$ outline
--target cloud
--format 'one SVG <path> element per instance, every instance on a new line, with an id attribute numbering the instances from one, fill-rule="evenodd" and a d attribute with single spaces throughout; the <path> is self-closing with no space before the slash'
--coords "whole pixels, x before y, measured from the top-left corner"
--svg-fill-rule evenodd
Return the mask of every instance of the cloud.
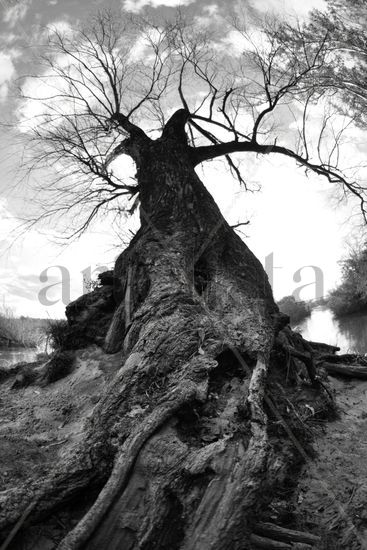
<path id="1" fill-rule="evenodd" d="M 297 16 L 301 18 L 307 17 L 308 13 L 313 9 L 318 9 L 323 10 L 326 4 L 324 0 L 303 0 L 301 3 L 300 0 L 251 0 L 252 7 L 264 12 L 273 12 L 278 15 L 286 15 Z"/>
<path id="2" fill-rule="evenodd" d="M 0 245 L 7 242 L 7 235 L 10 231 L 14 229 L 16 225 L 16 221 L 12 215 L 9 211 L 7 201 L 4 197 L 0 197 L 0 235 L 2 236 L 2 240 L 0 241 Z"/>
<path id="3" fill-rule="evenodd" d="M 173 7 L 178 7 L 190 4 L 196 0 L 123 0 L 123 8 L 128 11 L 135 12 L 139 12 L 143 8 L 148 6 L 151 7 L 156 8 L 160 6 Z"/>
<path id="4" fill-rule="evenodd" d="M 47 36 L 51 29 L 51 31 L 55 31 L 62 35 L 72 34 L 73 30 L 73 29 L 71 25 L 68 21 L 60 19 L 61 20 L 56 20 L 48 24 L 47 29 L 46 28 L 44 35 Z"/>
<path id="5" fill-rule="evenodd" d="M 219 10 L 219 8 L 217 4 L 210 4 L 212 5 L 204 6 L 203 11 L 209 16 L 213 16 L 217 14 Z"/>
<path id="6" fill-rule="evenodd" d="M 11 29 L 18 23 L 23 20 L 28 10 L 30 5 L 30 0 L 25 1 L 21 1 L 14 5 L 6 8 L 5 13 L 3 17 L 3 21 L 8 24 Z"/>
<path id="7" fill-rule="evenodd" d="M 10 54 L 8 53 L 0 52 L 0 101 L 2 101 L 6 98 L 8 94 L 9 84 L 11 80 L 15 74 L 15 68 Z"/>

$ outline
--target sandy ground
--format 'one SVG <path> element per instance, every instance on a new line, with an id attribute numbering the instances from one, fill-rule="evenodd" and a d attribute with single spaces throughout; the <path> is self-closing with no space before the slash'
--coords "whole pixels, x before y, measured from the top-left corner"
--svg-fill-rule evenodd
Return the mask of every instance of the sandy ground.
<path id="1" fill-rule="evenodd" d="M 2 492 L 32 477 L 41 477 L 49 471 L 62 454 L 69 451 L 77 443 L 81 436 L 85 420 L 89 417 L 105 386 L 121 364 L 121 354 L 107 356 L 96 346 L 76 352 L 75 368 L 69 376 L 44 388 L 34 386 L 18 389 L 10 389 L 13 380 L 4 381 L 0 387 L 0 499 Z"/>

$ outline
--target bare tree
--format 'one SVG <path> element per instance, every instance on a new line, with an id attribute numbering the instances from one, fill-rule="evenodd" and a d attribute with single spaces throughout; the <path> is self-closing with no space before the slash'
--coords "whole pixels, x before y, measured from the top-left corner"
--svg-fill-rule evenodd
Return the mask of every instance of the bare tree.
<path id="1" fill-rule="evenodd" d="M 42 59 L 43 72 L 28 79 L 21 92 L 31 119 L 21 121 L 26 134 L 29 160 L 26 165 L 30 173 L 47 169 L 48 184 L 42 179 L 39 188 L 40 210 L 36 210 L 32 221 L 61 216 L 70 211 L 76 211 L 77 222 L 69 237 L 82 233 L 98 213 L 114 207 L 120 212 L 129 208 L 124 199 L 138 196 L 138 185 L 132 180 L 122 181 L 109 166 L 122 155 L 131 156 L 123 141 L 139 128 L 139 123 L 156 137 L 164 128 L 169 114 L 179 102 L 187 113 L 188 138 L 196 164 L 218 157 L 224 157 L 233 175 L 246 187 L 246 182 L 237 160 L 230 156 L 237 153 L 275 154 L 290 157 L 301 166 L 320 175 L 358 197 L 364 217 L 364 188 L 361 183 L 347 176 L 347 166 L 339 167 L 339 149 L 346 126 L 334 130 L 332 125 L 335 112 L 330 110 L 329 88 L 322 86 L 319 79 L 330 51 L 326 38 L 315 40 L 308 38 L 300 28 L 295 33 L 297 40 L 292 43 L 284 39 L 280 25 L 273 21 L 268 22 L 257 41 L 235 20 L 231 29 L 243 43 L 242 55 L 232 56 L 222 51 L 215 32 L 196 31 L 179 16 L 176 22 L 160 27 L 129 17 L 124 21 L 106 12 L 97 16 L 89 27 L 66 35 L 56 30 L 50 34 L 48 52 Z M 307 133 L 310 115 L 315 135 L 315 121 L 312 117 L 312 106 L 323 99 L 328 106 L 313 144 Z M 280 119 L 293 117 L 298 130 L 290 132 Z M 286 129 L 288 143 L 282 144 Z M 354 121 L 348 118 L 346 127 Z"/>
<path id="2" fill-rule="evenodd" d="M 178 20 L 161 26 L 131 19 L 122 20 L 104 12 L 86 29 L 63 35 L 56 31 L 50 38 L 51 54 L 44 59 L 48 67 L 39 79 L 45 84 L 35 96 L 23 89 L 30 104 L 42 102 L 42 111 L 28 123 L 35 166 L 59 167 L 60 175 L 48 189 L 53 201 L 42 216 L 48 217 L 56 212 L 88 211 L 87 217 L 77 223 L 76 233 L 84 230 L 99 211 L 130 196 L 139 198 L 141 227 L 115 263 L 114 293 L 101 289 L 67 307 L 71 338 L 79 330 L 78 347 L 94 342 L 103 346 L 107 366 L 110 353 L 121 353 L 121 368 L 103 393 L 85 429 L 77 452 L 70 452 L 47 479 L 14 488 L 6 496 L 0 518 L 3 528 L 9 528 L 27 509 L 29 524 L 95 487 L 99 496 L 86 506 L 84 518 L 65 536 L 58 549 L 131 548 L 233 549 L 248 548 L 257 514 L 271 504 L 273 488 L 281 483 L 293 461 L 307 456 L 291 427 L 298 421 L 286 403 L 291 397 L 288 375 L 291 363 L 296 372 L 304 363 L 317 396 L 323 404 L 329 397 L 315 374 L 314 349 L 286 327 L 287 318 L 278 312 L 264 268 L 226 221 L 194 170 L 200 164 L 222 156 L 241 184 L 248 186 L 240 162 L 241 154 L 283 155 L 357 196 L 365 214 L 363 185 L 345 177 L 336 164 L 343 128 L 333 135 L 330 125 L 332 117 L 323 118 L 317 140 L 308 128 L 309 114 L 314 101 L 327 103 L 327 93 L 318 87 L 318 74 L 327 57 L 326 42 L 302 39 L 293 50 L 274 26 L 263 30 L 255 40 L 236 20 L 230 28 L 209 30 Z M 137 170 L 135 183 L 118 178 L 113 165 L 123 154 L 132 158 Z M 234 32 L 244 49 L 238 55 L 226 50 Z M 326 150 L 321 144 L 332 136 L 333 145 Z M 277 424 L 278 430 L 275 445 L 271 433 Z M 295 119 L 297 123 L 291 132 L 288 127 Z M 96 311 L 102 313 L 96 326 Z M 275 397 L 270 393 L 282 386 Z M 276 474 L 271 465 L 277 460 Z"/>
<path id="3" fill-rule="evenodd" d="M 365 25 L 367 16 L 366 4 L 361 0 L 352 1 L 348 0 L 327 0 L 324 10 L 313 10 L 309 24 L 304 28 L 304 32 L 314 36 L 327 35 L 328 47 L 333 56 L 333 62 L 324 68 L 323 79 L 328 87 L 338 90 L 342 100 L 339 104 L 339 108 L 348 109 L 349 113 L 356 113 L 356 123 L 362 127 L 366 126 L 365 112 L 366 100 L 366 57 L 367 53 Z M 288 34 L 292 37 L 292 31 Z"/>

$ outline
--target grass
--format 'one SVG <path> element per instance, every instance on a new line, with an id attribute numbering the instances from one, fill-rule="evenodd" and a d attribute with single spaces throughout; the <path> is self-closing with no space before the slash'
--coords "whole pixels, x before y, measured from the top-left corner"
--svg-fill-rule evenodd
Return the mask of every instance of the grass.
<path id="1" fill-rule="evenodd" d="M 61 350 L 65 351 L 70 350 L 74 350 L 86 347 L 91 341 L 86 335 L 84 325 L 78 325 L 70 326 L 66 320 L 60 319 L 52 319 L 54 320 L 49 320 L 46 329 L 46 334 L 49 342 L 54 350 Z"/>

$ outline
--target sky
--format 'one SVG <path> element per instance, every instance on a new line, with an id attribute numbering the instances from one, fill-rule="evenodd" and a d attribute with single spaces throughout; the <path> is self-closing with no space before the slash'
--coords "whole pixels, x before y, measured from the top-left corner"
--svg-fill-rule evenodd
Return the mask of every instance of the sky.
<path id="1" fill-rule="evenodd" d="M 244 164 L 253 181 L 261 182 L 261 192 L 250 193 L 240 188 L 228 173 L 222 163 L 211 163 L 199 170 L 199 174 L 218 203 L 227 220 L 232 224 L 248 220 L 250 224 L 241 228 L 241 236 L 267 269 L 277 299 L 292 293 L 303 299 L 311 299 L 326 293 L 336 285 L 340 277 L 339 261 L 347 252 L 354 235 L 360 235 L 355 218 L 350 219 L 351 205 L 337 201 L 333 190 L 327 181 L 313 175 L 307 176 L 288 159 L 266 157 L 258 160 L 254 155 Z M 20 218 L 30 210 L 36 197 L 21 184 L 17 184 L 22 163 L 22 151 L 13 131 L 5 127 L 0 139 L 0 306 L 11 307 L 16 314 L 46 317 L 62 317 L 68 300 L 77 298 L 84 290 L 83 280 L 103 269 L 112 267 L 115 258 L 128 242 L 129 230 L 136 229 L 137 215 L 125 224 L 119 235 L 112 231 L 109 219 L 102 219 L 78 240 L 66 246 L 58 245 L 52 225 L 47 229 L 34 227 L 14 242 Z M 16 121 L 20 113 L 15 90 L 19 78 L 35 70 L 37 57 L 41 53 L 46 27 L 51 25 L 60 29 L 66 29 L 97 9 L 109 6 L 138 13 L 144 10 L 148 15 L 159 18 L 170 17 L 178 5 L 201 18 L 226 13 L 230 6 L 239 8 L 239 1 L 213 0 L 131 0 L 112 1 L 29 0 L 0 0 L 0 122 Z M 297 17 L 304 19 L 312 8 L 322 8 L 324 4 L 319 0 L 247 0 L 261 12 L 270 10 L 283 17 Z M 360 130 L 357 139 L 362 143 L 366 136 Z"/>

